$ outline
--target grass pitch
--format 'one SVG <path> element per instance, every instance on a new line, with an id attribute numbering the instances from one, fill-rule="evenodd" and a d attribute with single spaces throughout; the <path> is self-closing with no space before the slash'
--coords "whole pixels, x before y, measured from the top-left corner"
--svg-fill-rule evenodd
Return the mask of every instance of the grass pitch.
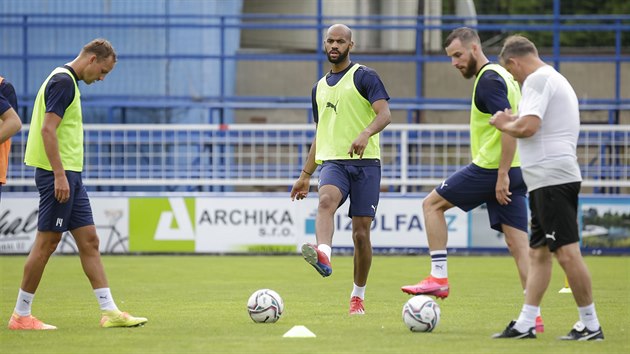
<path id="1" fill-rule="evenodd" d="M 601 342 L 562 342 L 555 338 L 567 333 L 579 317 L 571 294 L 558 294 L 565 281 L 559 265 L 554 264 L 553 280 L 541 306 L 546 330 L 535 340 L 491 340 L 490 335 L 501 330 L 520 313 L 523 297 L 513 260 L 509 257 L 449 257 L 450 298 L 439 302 L 442 312 L 440 324 L 433 333 L 411 333 L 401 320 L 401 308 L 409 296 L 400 291 L 399 286 L 419 281 L 429 270 L 429 256 L 375 256 L 366 293 L 366 315 L 349 317 L 347 313 L 352 283 L 352 257 L 333 256 L 333 276 L 324 278 L 297 256 L 103 256 L 114 298 L 121 309 L 150 319 L 145 327 L 126 329 L 103 329 L 99 327 L 100 312 L 77 256 L 53 256 L 50 261 L 35 298 L 33 313 L 45 322 L 59 326 L 57 331 L 9 331 L 4 324 L 0 329 L 0 353 L 346 353 L 592 353 L 630 353 L 630 257 L 585 257 L 592 275 L 596 307 L 607 340 Z M 260 288 L 275 289 L 285 300 L 285 314 L 276 324 L 257 324 L 252 322 L 246 311 L 246 302 L 251 293 Z M 25 256 L 1 256 L 0 261 L 0 316 L 6 324 L 13 309 L 22 273 Z M 317 338 L 282 338 L 283 334 L 295 325 L 304 325 L 316 334 Z"/>

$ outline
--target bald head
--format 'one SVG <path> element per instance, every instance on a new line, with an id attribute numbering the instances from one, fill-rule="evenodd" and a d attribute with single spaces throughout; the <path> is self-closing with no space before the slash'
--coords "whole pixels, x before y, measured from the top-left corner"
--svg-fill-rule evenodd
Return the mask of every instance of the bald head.
<path id="1" fill-rule="evenodd" d="M 334 24 L 328 28 L 327 35 L 327 37 L 333 36 L 338 37 L 342 37 L 346 39 L 347 41 L 351 41 L 352 39 L 352 33 L 351 29 L 347 26 L 343 24 Z"/>
<path id="2" fill-rule="evenodd" d="M 349 27 L 343 24 L 335 24 L 328 28 L 324 42 L 324 49 L 327 55 L 329 62 L 333 64 L 333 72 L 339 69 L 343 69 L 348 66 L 350 62 L 349 53 L 353 46 L 352 37 L 352 32 Z"/>

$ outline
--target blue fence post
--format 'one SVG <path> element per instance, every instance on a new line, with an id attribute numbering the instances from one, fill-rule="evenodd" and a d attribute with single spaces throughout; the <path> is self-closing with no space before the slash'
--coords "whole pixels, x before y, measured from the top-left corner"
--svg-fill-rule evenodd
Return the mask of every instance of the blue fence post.
<path id="1" fill-rule="evenodd" d="M 316 45 L 317 54 L 316 52 L 317 58 L 317 76 L 316 81 L 323 76 L 323 69 L 324 57 L 323 50 L 324 50 L 322 41 L 321 34 L 324 28 L 323 19 L 323 0 L 317 0 L 317 20 L 316 39 L 317 47 Z"/>
<path id="2" fill-rule="evenodd" d="M 560 62 L 560 17 L 561 19 L 560 4 L 561 0 L 554 0 L 553 5 L 553 54 L 554 68 L 559 72 Z"/>
<path id="3" fill-rule="evenodd" d="M 23 58 L 22 56 L 23 68 L 23 84 L 22 82 L 24 96 L 28 95 L 28 24 L 27 26 L 28 19 L 28 15 L 24 15 L 22 18 L 22 23 L 23 43 L 22 52 Z"/>
<path id="4" fill-rule="evenodd" d="M 423 56 L 424 46 L 423 48 L 424 30 L 424 16 L 417 16 L 416 27 L 416 49 L 415 53 L 416 59 L 416 102 L 420 102 L 422 98 L 423 90 L 423 71 L 424 65 Z M 413 123 L 410 118 L 408 115 L 408 123 Z M 418 110 L 415 111 L 420 114 Z M 418 122 L 420 120 L 418 116 Z"/>
<path id="5" fill-rule="evenodd" d="M 220 57 L 219 61 L 220 69 L 220 80 L 219 84 L 220 92 L 220 101 L 225 104 L 225 59 L 225 26 L 226 28 L 225 20 L 225 16 L 221 15 L 220 18 L 220 44 L 219 48 L 220 52 Z M 219 124 L 223 124 L 227 122 L 224 121 L 225 117 L 225 108 L 224 106 L 219 109 Z"/>
<path id="6" fill-rule="evenodd" d="M 621 20 L 617 19 L 615 22 L 616 31 L 615 29 L 615 104 L 620 106 L 621 102 L 621 47 L 622 42 L 621 40 L 622 36 L 621 29 Z M 614 120 L 609 114 L 609 124 L 618 124 L 620 117 L 620 109 L 616 108 L 614 115 Z"/>

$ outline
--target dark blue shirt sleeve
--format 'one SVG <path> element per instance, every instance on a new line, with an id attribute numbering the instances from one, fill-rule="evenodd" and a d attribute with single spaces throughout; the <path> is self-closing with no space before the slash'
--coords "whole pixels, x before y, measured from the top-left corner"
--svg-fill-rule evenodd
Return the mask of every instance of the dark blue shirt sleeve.
<path id="1" fill-rule="evenodd" d="M 6 112 L 9 108 L 13 108 L 16 112 L 18 110 L 17 97 L 13 85 L 5 79 L 0 85 L 0 115 Z"/>
<path id="2" fill-rule="evenodd" d="M 498 111 L 502 111 L 507 108 L 512 108 L 508 100 L 507 86 L 503 78 L 499 74 L 492 70 L 486 70 L 479 79 L 475 91 L 475 105 L 482 113 L 493 114 Z"/>
<path id="3" fill-rule="evenodd" d="M 62 119 L 67 108 L 73 101 L 75 94 L 75 89 L 74 82 L 68 73 L 57 73 L 48 82 L 45 91 L 46 112 L 55 113 Z"/>
<path id="4" fill-rule="evenodd" d="M 364 66 L 357 69 L 354 75 L 354 82 L 357 89 L 362 96 L 372 104 L 380 99 L 389 100 L 389 97 L 384 85 L 375 70 Z"/>
<path id="5" fill-rule="evenodd" d="M 316 98 L 317 87 L 318 83 L 315 83 L 315 84 L 312 90 L 312 96 L 311 94 L 312 101 L 313 121 L 316 123 L 318 123 L 318 110 Z"/>

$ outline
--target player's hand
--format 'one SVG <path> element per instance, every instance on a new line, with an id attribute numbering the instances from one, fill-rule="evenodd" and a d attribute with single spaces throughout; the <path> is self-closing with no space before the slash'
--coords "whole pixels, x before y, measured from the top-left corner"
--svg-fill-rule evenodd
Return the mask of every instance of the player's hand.
<path id="1" fill-rule="evenodd" d="M 55 176 L 54 182 L 55 194 L 55 199 L 60 203 L 65 203 L 69 200 L 70 196 L 70 191 L 69 184 L 67 178 L 65 175 Z"/>
<path id="2" fill-rule="evenodd" d="M 489 123 L 490 124 L 496 127 L 497 129 L 502 130 L 505 125 L 513 120 L 513 118 L 511 109 L 508 108 L 503 111 L 498 111 L 490 118 Z"/>
<path id="3" fill-rule="evenodd" d="M 348 152 L 349 156 L 352 158 L 355 154 L 360 156 L 358 158 L 362 158 L 368 143 L 368 140 L 370 136 L 366 133 L 362 132 L 352 143 Z"/>
<path id="4" fill-rule="evenodd" d="M 310 185 L 310 179 L 304 178 L 299 178 L 295 183 L 292 188 L 290 195 L 292 201 L 296 200 L 301 200 L 307 197 L 309 191 Z"/>
<path id="5" fill-rule="evenodd" d="M 503 175 L 499 174 L 495 188 L 495 193 L 497 201 L 501 205 L 506 205 L 511 202 L 510 194 L 513 194 L 509 191 L 509 187 L 510 181 L 507 173 Z"/>

